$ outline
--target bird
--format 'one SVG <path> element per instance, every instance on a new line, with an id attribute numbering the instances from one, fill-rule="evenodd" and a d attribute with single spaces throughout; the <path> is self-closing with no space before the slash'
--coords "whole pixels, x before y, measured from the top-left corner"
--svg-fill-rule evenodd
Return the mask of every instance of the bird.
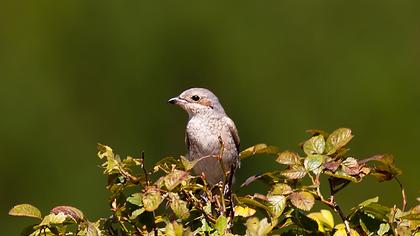
<path id="1" fill-rule="evenodd" d="M 185 137 L 185 142 L 188 152 L 187 159 L 191 161 L 196 160 L 200 160 L 193 166 L 193 171 L 198 175 L 204 175 L 207 183 L 213 186 L 221 182 L 226 181 L 226 176 L 232 175 L 231 180 L 233 183 L 234 174 L 235 170 L 240 167 L 239 150 L 240 144 L 240 140 L 236 126 L 232 119 L 228 117 L 215 94 L 206 88 L 191 88 L 182 92 L 179 96 L 169 99 L 168 103 L 173 104 L 178 106 L 188 113 L 188 122 L 186 126 Z"/>

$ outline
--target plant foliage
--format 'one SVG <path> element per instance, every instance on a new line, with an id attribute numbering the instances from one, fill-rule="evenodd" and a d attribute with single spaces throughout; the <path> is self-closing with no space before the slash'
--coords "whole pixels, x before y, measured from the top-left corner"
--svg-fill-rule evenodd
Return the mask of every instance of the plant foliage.
<path id="1" fill-rule="evenodd" d="M 189 172 L 198 160 L 190 162 L 184 157 L 175 158 L 171 157 L 164 158 L 147 170 L 144 165 L 144 154 L 140 158 L 128 157 L 123 159 L 116 155 L 110 147 L 98 144 L 98 157 L 103 160 L 102 169 L 108 179 L 107 186 L 109 193 L 110 216 L 93 221 L 88 220 L 79 209 L 69 206 L 56 206 L 45 216 L 34 206 L 27 204 L 17 205 L 10 210 L 9 215 L 30 217 L 38 219 L 38 223 L 27 227 L 21 235 L 84 235 L 88 236 L 107 235 L 245 235 L 256 236 L 272 234 L 293 235 L 419 235 L 420 214 L 420 204 L 407 210 L 404 190 L 398 178 L 402 171 L 396 167 L 392 155 L 377 155 L 362 160 L 347 154 L 348 150 L 347 145 L 353 137 L 351 130 L 346 128 L 340 128 L 329 134 L 324 131 L 316 130 L 308 131 L 312 136 L 302 144 L 302 154 L 291 151 L 280 151 L 276 147 L 258 144 L 242 151 L 240 156 L 246 166 L 244 159 L 261 154 L 276 155 L 273 171 L 249 177 L 240 187 L 244 188 L 257 180 L 269 186 L 267 193 L 256 193 L 252 195 L 242 195 L 232 192 L 232 178 L 227 169 L 225 181 L 215 186 L 208 185 L 204 176 L 193 176 Z M 395 205 L 391 207 L 380 205 L 378 197 L 366 200 L 349 210 L 349 214 L 344 215 L 334 195 L 349 184 L 362 182 L 368 176 L 376 177 L 381 182 L 395 179 L 401 187 L 403 202 L 400 208 Z M 328 179 L 322 187 L 330 191 L 325 196 L 321 191 L 321 178 Z M 319 211 L 313 211 L 314 203 L 319 203 L 326 208 Z M 337 216 L 340 222 L 335 222 L 333 214 Z"/>

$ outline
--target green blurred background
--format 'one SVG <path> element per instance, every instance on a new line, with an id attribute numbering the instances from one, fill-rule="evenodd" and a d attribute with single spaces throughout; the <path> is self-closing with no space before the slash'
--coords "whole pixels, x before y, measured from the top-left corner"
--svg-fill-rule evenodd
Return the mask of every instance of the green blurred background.
<path id="1" fill-rule="evenodd" d="M 191 1 L 40 1 L 1 1 L 0 6 L 0 142 L 1 160 L 0 225 L 3 235 L 18 235 L 23 226 L 36 221 L 7 216 L 8 210 L 17 203 L 30 203 L 39 207 L 45 215 L 54 205 L 66 204 L 82 209 L 91 221 L 108 214 L 106 180 L 98 166 L 100 162 L 96 156 L 96 142 L 109 145 L 122 155 L 139 155 L 141 149 L 145 151 L 148 166 L 161 157 L 184 153 L 183 134 L 187 116 L 183 111 L 167 104 L 167 100 L 189 87 L 208 87 L 216 93 L 239 129 L 243 148 L 262 142 L 276 145 L 283 149 L 299 150 L 298 143 L 309 136 L 303 131 L 313 128 L 332 130 L 339 127 L 351 127 L 356 136 L 351 145 L 353 154 L 360 159 L 378 153 L 393 153 L 404 173 L 401 178 L 407 189 L 409 205 L 413 205 L 419 193 L 418 183 L 420 118 L 420 1 L 414 1 L 295 1 L 215 2 Z M 400 192 L 396 182 L 378 184 L 372 179 L 358 186 L 352 186 L 337 195 L 345 209 L 369 197 L 381 196 L 380 201 L 389 205 L 400 204 Z M 238 175 L 238 182 L 264 169 L 277 168 L 269 156 L 244 161 Z M 253 185 L 253 191 L 261 191 L 260 187 Z"/>

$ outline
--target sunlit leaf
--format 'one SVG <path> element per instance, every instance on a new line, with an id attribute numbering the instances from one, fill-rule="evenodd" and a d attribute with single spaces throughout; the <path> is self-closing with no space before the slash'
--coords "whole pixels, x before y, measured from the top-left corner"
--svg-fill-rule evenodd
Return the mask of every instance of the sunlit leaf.
<path id="1" fill-rule="evenodd" d="M 304 163 L 305 169 L 308 171 L 314 171 L 322 166 L 325 161 L 325 157 L 322 155 L 309 155 L 305 158 Z"/>
<path id="2" fill-rule="evenodd" d="M 303 148 L 304 152 L 308 155 L 317 154 L 321 154 L 324 152 L 325 146 L 325 140 L 323 136 L 322 135 L 318 135 L 312 137 L 303 144 Z"/>
<path id="3" fill-rule="evenodd" d="M 143 205 L 146 211 L 153 211 L 158 208 L 160 204 L 162 201 L 162 197 L 160 191 L 156 188 L 152 186 L 150 188 L 149 186 L 143 196 L 142 201 L 143 201 Z"/>
<path id="4" fill-rule="evenodd" d="M 381 236 L 387 233 L 390 229 L 390 228 L 389 224 L 385 223 L 381 223 L 383 224 L 380 224 L 380 227 L 378 231 L 377 232 L 378 235 Z"/>
<path id="5" fill-rule="evenodd" d="M 261 221 L 256 217 L 250 217 L 246 222 L 246 236 L 263 236 L 268 235 L 271 231 L 277 224 L 277 219 L 273 220 L 269 223 L 267 218 L 263 218 Z"/>
<path id="6" fill-rule="evenodd" d="M 318 229 L 320 232 L 324 232 L 331 231 L 334 227 L 334 219 L 332 213 L 328 210 L 321 209 L 320 212 L 313 212 L 308 214 L 307 216 L 315 220 L 318 224 Z"/>
<path id="7" fill-rule="evenodd" d="M 269 146 L 265 144 L 258 144 L 243 150 L 240 154 L 240 158 L 243 159 L 247 157 L 252 156 L 256 154 L 274 154 L 278 153 L 278 148 L 274 146 Z"/>
<path id="8" fill-rule="evenodd" d="M 345 146 L 353 137 L 353 136 L 350 129 L 346 128 L 339 128 L 333 132 L 329 135 L 326 141 L 326 145 L 325 150 L 327 155 L 330 155 L 334 153 L 339 149 Z"/>
<path id="9" fill-rule="evenodd" d="M 281 174 L 289 179 L 299 179 L 303 178 L 306 174 L 307 173 L 305 168 L 303 166 L 297 165 L 292 165 L 294 166 L 289 166 L 291 167 L 281 172 Z"/>
<path id="10" fill-rule="evenodd" d="M 78 209 L 74 207 L 68 206 L 56 206 L 58 207 L 54 207 L 50 212 L 50 213 L 55 214 L 63 213 L 65 215 L 72 218 L 75 222 L 79 222 L 84 219 L 84 215 L 83 212 Z"/>
<path id="11" fill-rule="evenodd" d="M 274 218 L 276 218 L 280 217 L 284 210 L 286 206 L 286 197 L 282 195 L 270 195 L 269 197 L 268 195 L 269 208 L 271 213 Z"/>
<path id="12" fill-rule="evenodd" d="M 279 153 L 277 159 L 275 160 L 279 163 L 287 165 L 291 165 L 300 164 L 300 158 L 298 154 L 294 152 L 289 151 L 286 151 Z"/>
<path id="13" fill-rule="evenodd" d="M 133 211 L 129 217 L 132 221 L 133 220 L 143 213 L 144 211 L 145 213 L 145 209 L 143 207 L 138 209 L 137 209 Z"/>
<path id="14" fill-rule="evenodd" d="M 315 201 L 314 197 L 311 193 L 301 191 L 303 192 L 295 192 L 289 195 L 289 198 L 292 204 L 299 209 L 306 211 L 309 211 L 313 206 Z"/>
<path id="15" fill-rule="evenodd" d="M 174 169 L 176 170 L 174 170 L 164 177 L 164 183 L 166 187 L 169 191 L 171 191 L 180 184 L 181 184 L 181 182 L 186 180 L 189 176 L 188 172 L 183 171 Z"/>
<path id="16" fill-rule="evenodd" d="M 254 215 L 256 212 L 256 210 L 252 208 L 245 206 L 246 207 L 240 206 L 239 205 L 234 207 L 234 214 L 235 216 L 248 217 Z"/>
<path id="17" fill-rule="evenodd" d="M 335 232 L 333 235 L 334 236 L 347 236 L 347 231 L 346 233 L 345 225 L 343 224 L 339 224 L 335 226 L 336 231 Z M 350 229 L 351 233 L 352 236 L 360 236 L 358 232 L 352 229 Z"/>
<path id="18" fill-rule="evenodd" d="M 167 224 L 165 228 L 165 234 L 163 235 L 174 236 L 192 236 L 193 234 L 190 230 L 189 228 L 184 229 L 183 226 L 175 221 L 172 222 Z"/>
<path id="19" fill-rule="evenodd" d="M 8 214 L 14 216 L 23 216 L 41 219 L 42 218 L 40 210 L 34 206 L 33 206 L 29 204 L 21 204 L 14 206 L 9 212 Z"/>
<path id="20" fill-rule="evenodd" d="M 237 196 L 236 198 L 239 204 L 255 207 L 265 210 L 268 213 L 270 213 L 270 209 L 264 204 L 256 200 L 252 199 L 248 197 L 241 197 Z"/>
<path id="21" fill-rule="evenodd" d="M 227 227 L 227 218 L 225 216 L 221 215 L 217 218 L 215 225 L 214 226 L 214 227 L 220 235 L 224 235 L 226 231 Z"/>
<path id="22" fill-rule="evenodd" d="M 64 223 L 68 218 L 72 219 L 63 213 L 61 212 L 57 214 L 52 213 L 44 217 L 42 221 L 39 225 L 42 226 L 47 226 L 56 224 L 60 224 Z"/>

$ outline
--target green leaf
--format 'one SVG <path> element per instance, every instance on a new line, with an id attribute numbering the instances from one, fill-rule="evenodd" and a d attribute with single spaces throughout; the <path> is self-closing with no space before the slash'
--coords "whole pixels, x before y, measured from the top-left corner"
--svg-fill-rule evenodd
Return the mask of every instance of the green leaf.
<path id="1" fill-rule="evenodd" d="M 303 148 L 304 152 L 308 155 L 317 154 L 321 154 L 324 152 L 325 146 L 325 140 L 323 136 L 322 135 L 318 135 L 312 137 L 303 144 Z"/>
<path id="2" fill-rule="evenodd" d="M 221 215 L 217 218 L 215 225 L 214 226 L 214 227 L 220 235 L 225 235 L 225 234 L 227 227 L 227 218 L 225 216 Z"/>
<path id="3" fill-rule="evenodd" d="M 56 224 L 63 224 L 68 218 L 72 219 L 63 213 L 61 212 L 58 214 L 56 214 L 52 213 L 44 217 L 44 218 L 40 224 L 38 225 L 41 226 L 48 226 Z"/>
<path id="4" fill-rule="evenodd" d="M 22 216 L 36 218 L 40 219 L 42 218 L 40 210 L 34 206 L 33 206 L 29 204 L 20 204 L 15 206 L 7 213 L 12 216 Z"/>
<path id="5" fill-rule="evenodd" d="M 295 165 L 291 166 L 287 169 L 281 172 L 282 175 L 289 179 L 300 179 L 304 177 L 307 173 L 305 168 L 302 166 L 298 165 Z"/>
<path id="6" fill-rule="evenodd" d="M 282 183 L 278 183 L 272 186 L 272 190 L 270 192 L 271 195 L 286 195 L 292 193 L 292 189 L 289 185 Z"/>
<path id="7" fill-rule="evenodd" d="M 334 153 L 338 150 L 346 145 L 353 137 L 353 136 L 350 129 L 346 128 L 339 128 L 333 132 L 329 135 L 326 141 L 326 145 L 325 150 L 327 155 L 330 155 Z"/>
<path id="8" fill-rule="evenodd" d="M 307 171 L 314 171 L 321 167 L 322 165 L 325 161 L 325 159 L 323 155 L 309 155 L 305 158 L 304 163 L 304 165 Z"/>
<path id="9" fill-rule="evenodd" d="M 336 230 L 334 234 L 332 235 L 335 236 L 347 236 L 346 229 L 345 230 L 345 225 L 343 224 L 339 224 L 335 226 Z M 356 231 L 352 229 L 350 229 L 351 233 L 352 236 L 360 236 L 360 234 Z"/>
<path id="10" fill-rule="evenodd" d="M 171 199 L 170 204 L 170 206 L 174 213 L 178 218 L 183 220 L 187 219 L 190 215 L 190 214 L 189 210 L 187 206 L 187 202 L 180 199 L 179 195 L 174 193 L 170 193 L 170 195 L 169 195 Z"/>
<path id="11" fill-rule="evenodd" d="M 274 218 L 276 218 L 280 217 L 284 210 L 286 206 L 286 197 L 282 195 L 270 195 L 269 197 L 268 195 L 269 208 L 271 213 Z"/>
<path id="12" fill-rule="evenodd" d="M 247 157 L 252 156 L 256 154 L 274 154 L 278 153 L 278 148 L 274 146 L 269 146 L 265 144 L 258 144 L 253 146 L 252 146 L 244 150 L 240 153 L 240 159 L 243 159 Z"/>
<path id="13" fill-rule="evenodd" d="M 127 201 L 128 202 L 134 205 L 141 207 L 143 206 L 142 199 L 142 194 L 140 193 L 136 193 L 132 194 L 129 198 L 128 196 Z"/>
<path id="14" fill-rule="evenodd" d="M 377 232 L 378 235 L 381 236 L 388 232 L 390 229 L 390 228 L 389 224 L 385 223 L 381 223 L 383 224 L 380 224 L 380 227 L 378 231 Z"/>
<path id="15" fill-rule="evenodd" d="M 145 209 L 143 207 L 138 209 L 137 209 L 133 211 L 129 217 L 132 221 L 133 220 L 143 213 L 144 211 L 145 213 Z"/>
<path id="16" fill-rule="evenodd" d="M 281 164 L 289 165 L 293 165 L 300 164 L 300 158 L 298 154 L 294 152 L 289 151 L 286 151 L 279 153 L 277 158 L 276 161 Z"/>
<path id="17" fill-rule="evenodd" d="M 162 198 L 160 191 L 155 187 L 151 186 L 147 188 L 147 189 L 143 196 L 142 201 L 143 201 L 143 205 L 146 211 L 153 211 L 158 208 L 163 199 Z"/>
<path id="18" fill-rule="evenodd" d="M 315 201 L 314 197 L 311 193 L 301 191 L 303 192 L 295 192 L 288 196 L 292 204 L 299 209 L 306 211 L 310 211 L 313 206 Z"/>

